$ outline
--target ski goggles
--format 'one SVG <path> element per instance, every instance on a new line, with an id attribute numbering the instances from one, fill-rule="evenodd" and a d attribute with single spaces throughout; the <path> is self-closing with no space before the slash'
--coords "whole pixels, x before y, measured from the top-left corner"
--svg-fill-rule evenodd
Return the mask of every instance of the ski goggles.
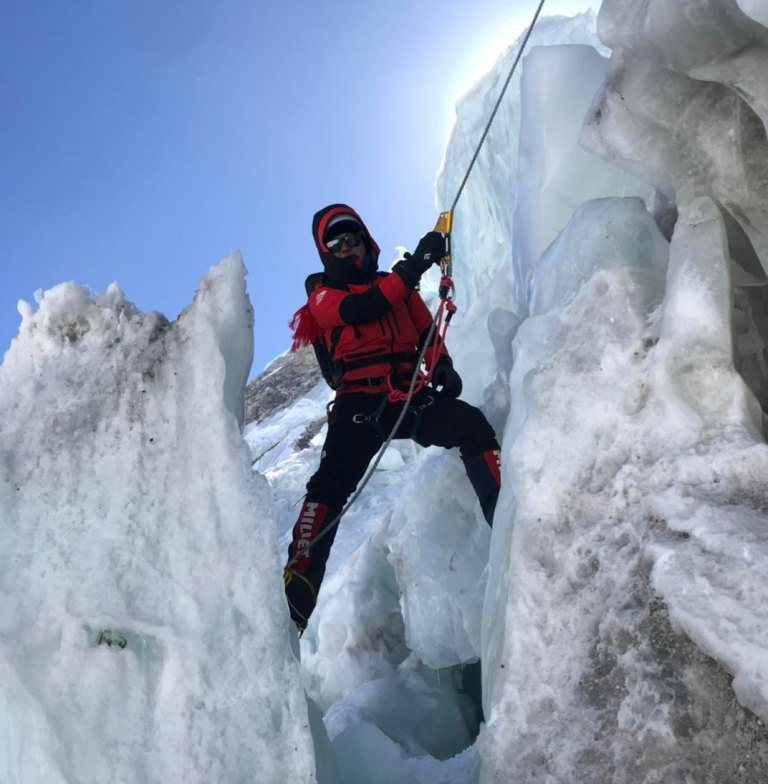
<path id="1" fill-rule="evenodd" d="M 362 235 L 357 232 L 348 232 L 325 242 L 326 246 L 331 253 L 336 253 L 342 250 L 343 246 L 345 245 L 349 248 L 357 247 L 362 241 Z"/>

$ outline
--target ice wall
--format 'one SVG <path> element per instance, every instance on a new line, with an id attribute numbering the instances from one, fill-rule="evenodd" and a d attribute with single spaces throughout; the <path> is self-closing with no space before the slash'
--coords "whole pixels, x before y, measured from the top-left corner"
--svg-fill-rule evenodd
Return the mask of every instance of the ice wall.
<path id="1" fill-rule="evenodd" d="M 581 140 L 587 147 L 666 191 L 678 204 L 687 204 L 701 196 L 711 196 L 724 214 L 731 265 L 735 353 L 736 366 L 764 407 L 768 404 L 768 370 L 763 350 L 768 334 L 766 311 L 768 255 L 768 149 L 765 126 L 768 115 L 765 74 L 768 67 L 768 30 L 742 12 L 733 0 L 715 4 L 699 2 L 649 3 L 639 17 L 630 3 L 606 0 L 599 19 L 601 37 L 614 49 L 609 76 L 589 115 Z"/>
<path id="2" fill-rule="evenodd" d="M 478 743 L 482 759 L 481 782 L 543 780 L 573 784 L 601 781 L 764 781 L 768 775 L 768 737 L 765 732 L 768 592 L 757 574 L 768 558 L 768 497 L 762 481 L 768 456 L 763 437 L 765 389 L 765 137 L 762 84 L 765 32 L 734 3 L 605 1 L 598 22 L 603 42 L 614 49 L 605 84 L 588 115 L 581 143 L 656 188 L 659 196 L 647 211 L 637 200 L 605 200 L 583 204 L 554 244 L 535 262 L 529 289 L 530 316 L 516 330 L 510 379 L 511 412 L 504 435 L 502 516 L 493 531 L 482 645 L 486 724 Z M 543 132 L 530 148 L 545 160 Z"/>
<path id="3" fill-rule="evenodd" d="M 649 0 L 639 8 L 633 0 L 604 0 L 599 17 L 599 34 L 602 41 L 614 51 L 620 51 L 634 59 L 654 63 L 662 68 L 689 76 L 698 80 L 716 82 L 730 88 L 746 101 L 756 113 L 765 119 L 768 114 L 768 86 L 765 81 L 767 31 L 764 25 L 766 18 L 764 3 L 753 0 L 720 0 L 716 4 L 705 0 Z"/>
<path id="4" fill-rule="evenodd" d="M 271 497 L 265 480 L 251 472 L 250 456 L 240 434 L 244 388 L 252 353 L 252 311 L 245 291 L 243 262 L 235 255 L 214 268 L 201 283 L 193 304 L 171 325 L 157 313 L 140 314 L 115 286 L 98 297 L 73 284 L 61 284 L 40 297 L 37 309 L 22 303 L 22 325 L 0 368 L 0 510 L 0 779 L 9 782 L 246 782 L 315 782 L 314 753 L 298 666 L 291 653 L 279 561 L 275 551 Z M 104 629 L 117 634 L 126 647 L 96 643 Z"/>
<path id="5" fill-rule="evenodd" d="M 759 722 L 737 704 L 727 674 L 704 655 L 732 647 L 731 659 L 748 646 L 739 671 L 752 708 L 764 685 L 753 674 L 765 664 L 762 603 L 752 604 L 759 589 L 747 564 L 765 553 L 766 537 L 757 532 L 725 544 L 726 536 L 716 542 L 712 525 L 697 543 L 675 533 L 695 530 L 696 518 L 677 524 L 670 512 L 700 504 L 714 518 L 731 505 L 741 483 L 761 467 L 767 455 L 759 445 L 759 408 L 733 367 L 729 352 L 728 299 L 722 295 L 727 268 L 716 210 L 705 202 L 679 219 L 666 293 L 662 271 L 667 261 L 663 241 L 626 243 L 627 229 L 657 231 L 650 215 L 625 208 L 622 228 L 612 202 L 584 205 L 567 231 L 581 237 L 580 244 L 550 247 L 564 270 L 575 262 L 574 253 L 598 256 L 605 248 L 604 231 L 618 232 L 611 263 L 577 286 L 577 297 L 552 297 L 551 307 L 523 322 L 516 339 L 516 361 L 511 377 L 513 412 L 505 434 L 503 507 L 515 509 L 514 519 L 502 518 L 494 529 L 483 641 L 483 677 L 487 722 L 479 742 L 483 766 L 481 783 L 548 776 L 556 782 L 626 781 L 727 780 L 730 770 L 740 769 L 743 781 L 761 782 L 768 769 L 768 740 Z M 687 632 L 698 624 L 698 634 L 687 637 L 669 623 L 678 617 L 676 598 L 667 589 L 660 596 L 655 562 L 678 597 L 688 597 Z M 723 568 L 741 569 L 745 592 L 710 579 Z M 703 607 L 690 605 L 707 575 L 718 590 Z M 715 474 L 711 468 L 714 454 L 721 463 Z"/>
<path id="6" fill-rule="evenodd" d="M 595 15 L 589 11 L 571 18 L 555 17 L 541 19 L 530 39 L 528 53 L 522 58 L 482 148 L 456 210 L 453 243 L 460 318 L 455 319 L 450 342 L 455 364 L 465 375 L 464 399 L 487 407 L 491 421 L 501 427 L 509 406 L 502 380 L 509 373 L 509 341 L 521 319 L 528 315 L 533 272 L 537 259 L 567 223 L 576 207 L 586 200 L 614 195 L 650 197 L 653 188 L 624 170 L 581 149 L 578 138 L 582 119 L 604 78 L 608 66 L 607 49 L 597 40 Z M 441 208 L 451 204 L 517 53 L 517 42 L 458 104 L 456 124 L 446 150 L 444 165 L 438 177 L 437 198 Z"/>
<path id="7" fill-rule="evenodd" d="M 583 118 L 607 73 L 609 62 L 590 45 L 571 45 L 533 47 L 524 59 L 520 90 L 522 108 L 518 151 L 518 180 L 514 214 L 513 265 L 515 285 L 514 312 L 525 316 L 529 312 L 532 282 L 540 257 L 570 220 L 575 210 L 586 201 L 611 195 L 651 197 L 652 188 L 612 164 L 601 160 L 579 147 L 578 140 Z"/>
<path id="8" fill-rule="evenodd" d="M 518 67 L 477 160 L 456 212 L 453 245 L 456 278 L 461 281 L 460 302 L 464 316 L 481 293 L 493 288 L 501 295 L 512 285 L 513 235 L 512 225 L 518 181 L 517 145 L 521 120 L 520 87 L 522 69 Z M 451 205 L 517 53 L 519 41 L 502 56 L 493 69 L 468 92 L 457 105 L 455 123 L 437 182 L 437 201 L 441 210 Z M 572 18 L 546 17 L 540 20 L 530 38 L 528 47 L 569 44 L 590 44 L 607 53 L 595 33 L 595 14 L 590 11 Z M 508 297 L 504 304 L 509 307 Z"/>

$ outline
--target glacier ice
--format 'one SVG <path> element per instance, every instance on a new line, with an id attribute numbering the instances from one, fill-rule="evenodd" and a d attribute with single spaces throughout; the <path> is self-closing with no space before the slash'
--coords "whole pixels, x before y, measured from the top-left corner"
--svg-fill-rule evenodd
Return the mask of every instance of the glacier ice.
<path id="1" fill-rule="evenodd" d="M 570 45 L 533 47 L 524 59 L 521 81 L 521 114 L 518 150 L 518 181 L 514 217 L 514 266 L 517 313 L 525 314 L 530 295 L 529 288 L 535 270 L 540 281 L 542 276 L 536 269 L 540 256 L 566 225 L 579 205 L 594 198 L 613 196 L 649 196 L 651 188 L 614 165 L 599 159 L 577 146 L 582 120 L 608 70 L 608 61 L 590 45 Z M 563 78 L 563 74 L 577 74 L 578 78 Z"/>
<path id="2" fill-rule="evenodd" d="M 722 780 L 750 754 L 749 740 L 761 730 L 736 702 L 727 676 L 693 643 L 672 629 L 675 607 L 672 595 L 656 595 L 649 573 L 655 558 L 677 546 L 655 499 L 680 485 L 676 460 L 707 441 L 701 422 L 681 401 L 681 388 L 670 389 L 670 372 L 677 384 L 698 382 L 699 407 L 727 399 L 736 432 L 719 442 L 719 452 L 735 438 L 734 450 L 753 442 L 749 392 L 731 368 L 723 367 L 723 377 L 708 372 L 721 364 L 712 353 L 696 357 L 703 368 L 664 361 L 672 354 L 683 357 L 692 345 L 669 335 L 663 327 L 683 321 L 678 308 L 698 297 L 703 307 L 713 291 L 705 279 L 692 289 L 684 274 L 667 282 L 679 288 L 683 303 L 667 291 L 662 319 L 658 278 L 653 267 L 599 269 L 568 305 L 529 319 L 521 327 L 516 340 L 530 344 L 538 355 L 512 370 L 513 400 L 526 409 L 505 433 L 505 484 L 501 504 L 515 506 L 514 519 L 503 518 L 494 530 L 482 651 L 487 724 L 480 735 L 481 782 L 549 775 L 554 781 L 589 782 L 613 776 L 617 781 L 707 779 Z M 759 781 L 765 773 L 765 739 L 744 774 L 748 781 Z M 759 615 L 742 605 L 748 624 L 759 623 Z M 680 582 L 676 588 L 689 595 L 692 586 Z"/>
<path id="3" fill-rule="evenodd" d="M 654 217 L 636 201 L 632 210 L 611 199 L 583 204 L 556 241 L 540 256 L 530 277 L 531 315 L 514 334 L 510 415 L 504 437 L 504 486 L 499 505 L 508 512 L 494 528 L 482 643 L 486 726 L 480 735 L 481 782 L 543 777 L 556 782 L 729 780 L 736 769 L 741 780 L 762 781 L 768 770 L 768 739 L 753 710 L 765 719 L 763 612 L 753 568 L 768 542 L 764 490 L 753 485 L 766 459 L 761 402 L 765 400 L 764 317 L 765 138 L 760 93 L 742 89 L 759 79 L 765 36 L 730 3 L 635 3 L 605 0 L 598 21 L 603 42 L 614 48 L 606 80 L 588 113 L 580 142 L 656 188 Z M 619 214 L 618 253 L 606 252 Z"/>
<path id="4" fill-rule="evenodd" d="M 398 586 L 402 586 L 400 604 L 402 611 L 407 645 L 431 668 L 440 669 L 479 658 L 480 625 L 490 533 L 471 491 L 458 455 L 437 453 L 427 456 L 403 488 L 403 498 L 394 509 L 389 528 L 388 549 Z"/>
<path id="5" fill-rule="evenodd" d="M 172 325 L 156 313 L 140 314 L 115 286 L 95 297 L 76 284 L 62 284 L 43 294 L 36 309 L 22 304 L 22 325 L 0 368 L 0 419 L 3 471 L 0 480 L 0 662 L 4 686 L 0 696 L 0 778 L 4 781 L 247 781 L 258 768 L 261 782 L 314 781 L 315 758 L 297 662 L 291 654 L 267 482 L 253 473 L 239 425 L 252 348 L 252 314 L 239 255 L 215 266 L 201 283 L 193 304 Z M 128 641 L 124 649 L 97 644 L 100 630 L 111 629 Z"/>
<path id="6" fill-rule="evenodd" d="M 765 260 L 768 249 L 765 225 L 768 201 L 766 135 L 762 120 L 735 92 L 720 84 L 695 80 L 650 62 L 636 61 L 621 52 L 614 54 L 607 85 L 593 107 L 581 141 L 592 150 L 626 167 L 661 189 L 673 194 L 678 203 L 698 195 L 711 194 L 730 213 L 752 242 L 759 257 Z"/>
<path id="7" fill-rule="evenodd" d="M 460 303 L 463 313 L 470 309 L 481 292 L 491 287 L 498 271 L 511 269 L 513 256 L 513 216 L 518 185 L 518 166 L 516 147 L 521 116 L 520 89 L 521 72 L 519 68 L 500 106 L 461 198 L 461 209 L 456 211 L 453 244 L 455 277 L 460 281 Z M 510 47 L 493 69 L 470 90 L 457 105 L 455 122 L 437 181 L 437 201 L 441 209 L 447 209 L 452 203 L 517 52 L 517 44 Z M 571 18 L 543 17 L 530 36 L 529 47 L 569 44 L 591 44 L 603 54 L 608 53 L 596 36 L 596 18 L 592 11 Z"/>
<path id="8" fill-rule="evenodd" d="M 544 314 L 555 308 L 564 307 L 599 270 L 621 267 L 648 269 L 655 273 L 657 291 L 663 292 L 669 254 L 668 245 L 642 200 L 638 198 L 607 198 L 588 201 L 573 211 L 570 221 L 551 245 L 537 259 L 536 273 L 530 288 L 530 311 L 533 316 Z"/>
<path id="9" fill-rule="evenodd" d="M 768 27 L 768 10 L 765 5 L 761 0 L 737 0 L 739 8 L 747 15 L 764 27 Z"/>
<path id="10" fill-rule="evenodd" d="M 764 79 L 768 33 L 765 27 L 765 7 L 754 0 L 719 0 L 715 3 L 708 0 L 649 0 L 639 5 L 631 0 L 603 0 L 598 19 L 598 30 L 601 40 L 614 51 L 620 51 L 631 57 L 699 80 L 719 83 L 730 88 L 748 103 L 754 111 L 764 119 L 768 116 L 768 88 Z"/>

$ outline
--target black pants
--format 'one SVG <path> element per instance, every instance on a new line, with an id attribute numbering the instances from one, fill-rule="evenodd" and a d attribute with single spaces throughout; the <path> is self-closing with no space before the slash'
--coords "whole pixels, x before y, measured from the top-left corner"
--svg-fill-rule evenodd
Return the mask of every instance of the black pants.
<path id="1" fill-rule="evenodd" d="M 403 403 L 386 403 L 386 395 L 375 395 L 363 393 L 351 393 L 340 396 L 333 405 L 329 419 L 329 426 L 319 468 L 307 484 L 307 498 L 327 504 L 331 508 L 340 510 L 353 492 L 400 415 Z M 459 399 L 447 398 L 432 390 L 426 389 L 413 396 L 404 419 L 395 435 L 396 439 L 411 438 L 422 446 L 458 447 L 464 461 L 488 450 L 495 450 L 499 448 L 493 429 L 479 409 Z"/>
<path id="2" fill-rule="evenodd" d="M 286 592 L 292 618 L 303 629 L 314 608 L 337 528 L 333 522 L 364 475 L 371 461 L 389 435 L 402 411 L 403 403 L 389 403 L 385 394 L 349 393 L 339 397 L 333 405 L 329 418 L 329 426 L 319 468 L 308 482 L 306 499 L 295 527 L 289 553 L 289 564 L 295 564 L 286 573 Z M 460 400 L 445 397 L 429 388 L 414 395 L 395 437 L 399 439 L 411 438 L 423 446 L 458 447 L 471 483 L 477 495 L 487 521 L 491 524 L 500 486 L 499 447 L 492 428 L 480 410 Z M 301 544 L 312 543 L 308 551 L 302 551 Z"/>

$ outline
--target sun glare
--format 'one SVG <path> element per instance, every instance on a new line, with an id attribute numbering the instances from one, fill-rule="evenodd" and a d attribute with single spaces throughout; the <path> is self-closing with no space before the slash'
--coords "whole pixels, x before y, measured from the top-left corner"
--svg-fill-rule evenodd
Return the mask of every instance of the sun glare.
<path id="1" fill-rule="evenodd" d="M 468 54 L 457 78 L 456 96 L 462 96 L 467 92 L 487 73 L 491 70 L 499 58 L 525 30 L 530 23 L 537 6 L 536 2 L 529 0 L 524 9 L 516 12 L 506 23 L 500 25 Z M 569 16 L 591 9 L 596 12 L 599 10 L 600 0 L 551 0 L 543 7 L 542 16 L 562 15 Z"/>
<path id="2" fill-rule="evenodd" d="M 467 92 L 486 74 L 491 70 L 498 59 L 525 29 L 526 23 L 518 23 L 512 22 L 477 45 L 473 51 L 468 54 L 457 78 L 457 89 L 455 93 L 459 98 Z"/>

